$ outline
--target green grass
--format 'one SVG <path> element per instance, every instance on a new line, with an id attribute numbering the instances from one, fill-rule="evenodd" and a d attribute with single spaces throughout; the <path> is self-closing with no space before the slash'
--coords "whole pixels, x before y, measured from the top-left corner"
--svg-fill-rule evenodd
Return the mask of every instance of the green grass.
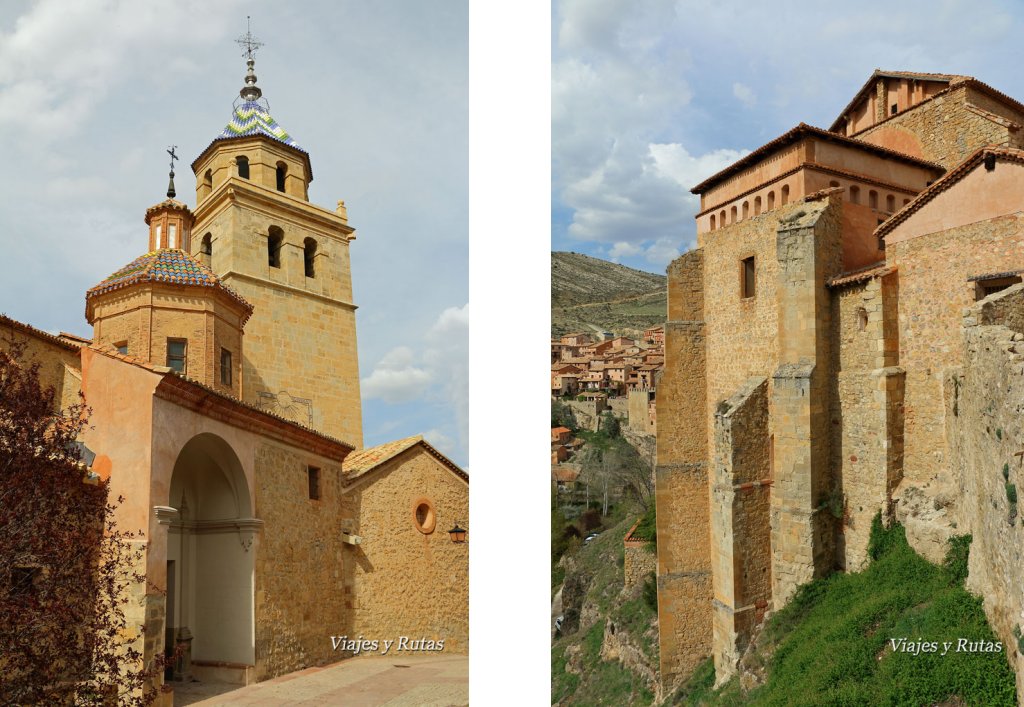
<path id="1" fill-rule="evenodd" d="M 771 652 L 767 683 L 743 697 L 743 704 L 791 706 L 808 705 L 921 705 L 938 703 L 955 696 L 968 705 L 1015 705 L 1015 682 L 1006 657 L 1007 646 L 1000 653 L 970 653 L 954 651 L 958 639 L 997 641 L 986 621 L 979 599 L 962 589 L 970 536 L 954 539 L 945 567 L 936 567 L 914 553 L 907 544 L 903 528 L 897 525 L 885 532 L 878 521 L 873 527 L 870 551 L 875 559 L 864 573 L 834 574 L 801 587 L 790 604 L 769 621 L 759 645 Z M 701 701 L 689 704 L 734 704 L 739 689 L 735 678 L 720 691 L 708 692 L 704 683 L 691 681 L 688 685 Z M 890 638 L 938 642 L 939 652 L 914 654 L 892 651 Z M 947 655 L 940 655 L 944 640 L 954 644 Z"/>

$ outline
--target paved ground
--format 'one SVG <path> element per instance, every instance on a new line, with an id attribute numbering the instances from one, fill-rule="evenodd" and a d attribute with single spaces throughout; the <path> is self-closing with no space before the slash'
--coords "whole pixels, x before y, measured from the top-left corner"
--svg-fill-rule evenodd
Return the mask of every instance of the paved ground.
<path id="1" fill-rule="evenodd" d="M 352 658 L 330 666 L 311 668 L 245 687 L 215 683 L 174 684 L 175 706 L 184 705 L 211 707 L 218 705 L 274 706 L 281 705 L 314 705 L 354 707 L 428 707 L 448 707 L 468 705 L 468 660 L 467 656 L 409 657 L 396 658 L 373 656 Z"/>

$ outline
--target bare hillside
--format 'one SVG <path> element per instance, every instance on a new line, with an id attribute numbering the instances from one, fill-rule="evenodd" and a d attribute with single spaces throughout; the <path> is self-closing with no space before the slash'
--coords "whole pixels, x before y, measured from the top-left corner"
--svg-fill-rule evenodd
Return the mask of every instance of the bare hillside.
<path id="1" fill-rule="evenodd" d="M 618 334 L 639 335 L 644 329 L 664 322 L 666 310 L 666 276 L 638 270 L 577 253 L 553 252 L 551 258 L 552 335 L 556 336 L 573 331 L 612 331 Z"/>

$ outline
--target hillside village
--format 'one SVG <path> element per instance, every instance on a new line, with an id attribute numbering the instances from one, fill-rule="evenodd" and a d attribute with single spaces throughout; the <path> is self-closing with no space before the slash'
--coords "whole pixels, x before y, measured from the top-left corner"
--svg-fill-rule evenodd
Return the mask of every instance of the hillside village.
<path id="1" fill-rule="evenodd" d="M 603 415 L 609 412 L 624 423 L 632 433 L 653 437 L 656 433 L 656 414 L 655 405 L 657 381 L 664 365 L 664 326 L 647 328 L 640 339 L 618 336 L 611 332 L 604 332 L 599 342 L 586 333 L 571 333 L 551 341 L 551 394 L 553 400 L 560 400 L 569 406 L 581 427 L 598 430 Z M 554 426 L 551 431 L 552 481 L 560 488 L 571 490 L 581 470 L 570 461 L 585 443 L 571 435 L 571 430 L 563 426 Z"/>

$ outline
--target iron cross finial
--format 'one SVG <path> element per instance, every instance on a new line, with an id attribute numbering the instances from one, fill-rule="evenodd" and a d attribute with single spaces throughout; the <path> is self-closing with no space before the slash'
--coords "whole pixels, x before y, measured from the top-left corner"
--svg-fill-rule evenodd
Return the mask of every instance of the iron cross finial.
<path id="1" fill-rule="evenodd" d="M 179 159 L 175 152 L 177 145 L 173 145 L 166 151 L 170 156 L 171 161 L 170 164 L 171 171 L 173 172 L 174 166 L 174 161 Z"/>
<path id="2" fill-rule="evenodd" d="M 249 59 L 253 61 L 255 52 L 264 44 L 251 34 L 251 18 L 247 15 L 247 32 L 236 40 L 236 43 L 243 48 L 243 55 Z"/>

